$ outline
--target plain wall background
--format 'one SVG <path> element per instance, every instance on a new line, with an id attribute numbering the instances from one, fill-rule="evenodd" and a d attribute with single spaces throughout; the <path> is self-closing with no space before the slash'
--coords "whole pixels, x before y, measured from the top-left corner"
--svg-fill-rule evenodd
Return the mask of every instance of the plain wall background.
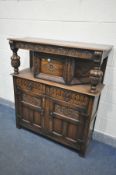
<path id="1" fill-rule="evenodd" d="M 12 54 L 7 39 L 9 37 L 37 37 L 75 41 L 90 42 L 95 43 L 106 44 L 110 44 L 114 46 L 114 48 L 110 55 L 108 62 L 105 79 L 105 83 L 106 85 L 102 93 L 98 114 L 95 130 L 97 131 L 116 138 L 116 0 L 0 0 L 0 97 L 13 102 L 14 100 L 13 87 L 12 78 L 9 74 L 13 72 L 13 69 L 10 64 L 10 58 Z M 18 53 L 21 58 L 21 63 L 20 70 L 23 68 L 28 67 L 28 52 L 19 50 Z"/>

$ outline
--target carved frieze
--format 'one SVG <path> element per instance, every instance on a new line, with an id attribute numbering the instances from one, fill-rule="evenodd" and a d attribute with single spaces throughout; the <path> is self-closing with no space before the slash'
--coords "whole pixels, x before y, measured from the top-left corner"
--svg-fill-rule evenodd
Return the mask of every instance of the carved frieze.
<path id="1" fill-rule="evenodd" d="M 94 52 L 92 51 L 84 50 L 82 49 L 70 48 L 55 46 L 45 45 L 39 44 L 35 44 L 23 42 L 19 42 L 19 41 L 15 43 L 15 46 L 18 48 L 31 50 L 39 52 L 48 53 L 50 53 L 60 55 L 65 55 L 63 56 L 67 55 L 72 57 L 76 57 L 83 58 L 92 59 L 93 57 Z"/>
<path id="2" fill-rule="evenodd" d="M 79 113 L 75 110 L 71 108 L 59 105 L 60 104 L 55 104 L 55 111 L 53 111 L 59 114 L 64 115 L 71 118 L 79 119 Z"/>
<path id="3" fill-rule="evenodd" d="M 38 94 L 38 92 L 45 93 L 45 85 L 40 83 L 35 82 L 25 79 L 17 78 L 16 81 L 17 85 L 21 88 L 25 90 L 29 90 L 33 92 L 37 92 Z"/>
<path id="4" fill-rule="evenodd" d="M 56 99 L 62 100 L 76 105 L 87 106 L 89 101 L 89 97 L 86 95 L 82 95 L 84 94 L 77 93 L 63 89 L 54 87 L 47 87 L 46 90 L 47 95 L 49 95 L 55 98 Z"/>
<path id="5" fill-rule="evenodd" d="M 87 107 L 89 101 L 89 97 L 88 96 L 83 94 L 77 93 L 63 89 L 55 87 L 48 86 L 44 84 L 39 83 L 31 81 L 26 79 L 16 78 L 16 82 L 18 87 L 24 90 L 29 90 L 36 93 L 41 92 L 39 93 L 45 94 L 52 97 L 56 99 L 65 101 L 72 104 L 76 104 L 75 105 Z"/>

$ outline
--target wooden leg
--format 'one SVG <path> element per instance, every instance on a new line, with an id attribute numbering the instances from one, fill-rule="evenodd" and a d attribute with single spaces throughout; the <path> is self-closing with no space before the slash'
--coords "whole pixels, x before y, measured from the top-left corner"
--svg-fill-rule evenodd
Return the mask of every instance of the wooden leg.
<path id="1" fill-rule="evenodd" d="M 16 127 L 19 129 L 21 129 L 20 120 L 17 116 L 16 121 Z"/>
<path id="2" fill-rule="evenodd" d="M 84 158 L 86 155 L 86 145 L 82 145 L 80 151 L 79 150 L 79 155 Z"/>
<path id="3" fill-rule="evenodd" d="M 95 126 L 96 119 L 97 115 L 94 120 L 93 126 L 92 130 L 91 139 L 93 139 L 93 134 Z"/>

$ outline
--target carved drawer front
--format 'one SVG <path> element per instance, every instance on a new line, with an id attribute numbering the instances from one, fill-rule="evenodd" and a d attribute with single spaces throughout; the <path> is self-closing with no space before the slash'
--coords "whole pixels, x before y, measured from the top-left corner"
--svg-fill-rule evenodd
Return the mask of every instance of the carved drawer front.
<path id="1" fill-rule="evenodd" d="M 45 85 L 37 82 L 32 81 L 25 79 L 20 78 L 16 78 L 16 81 L 17 87 L 21 89 L 26 91 L 35 93 L 36 94 L 41 93 L 39 94 L 44 94 L 45 92 Z"/>
<path id="2" fill-rule="evenodd" d="M 69 103 L 75 105 L 82 107 L 86 109 L 88 105 L 89 101 L 89 97 L 86 95 L 85 95 L 78 93 L 74 92 L 59 88 L 55 87 L 46 87 L 46 94 L 49 95 L 49 96 L 59 100 L 61 100 Z"/>
<path id="3" fill-rule="evenodd" d="M 83 141 L 83 136 L 85 123 L 86 117 L 81 115 L 76 108 L 71 108 L 70 105 L 63 104 L 63 103 L 50 100 L 50 104 L 49 102 L 50 108 L 49 106 L 50 110 L 49 116 L 50 120 L 49 125 L 50 132 L 54 135 L 67 141 L 72 143 L 73 144 L 77 143 L 77 144 Z"/>
<path id="4" fill-rule="evenodd" d="M 33 96 L 27 93 L 25 93 L 21 91 L 20 90 L 19 96 L 19 98 L 17 94 L 18 103 L 18 107 L 17 105 L 18 109 L 17 108 L 18 112 L 18 116 L 20 117 L 21 121 L 34 127 L 41 128 L 45 127 L 44 126 L 44 97 L 40 96 L 36 97 L 37 96 Z"/>
<path id="5" fill-rule="evenodd" d="M 56 76 L 62 77 L 63 75 L 63 70 L 64 60 L 62 59 L 58 59 L 52 58 L 48 56 L 48 57 L 45 58 L 41 58 L 41 62 L 40 71 L 42 73 L 51 75 Z"/>
<path id="6" fill-rule="evenodd" d="M 47 54 L 44 53 L 44 54 L 36 52 L 31 52 L 31 62 L 32 60 L 31 65 L 32 63 L 31 67 L 33 67 L 33 73 L 36 78 L 40 78 L 41 79 L 53 81 L 57 82 L 64 83 L 64 75 L 65 61 L 64 57 L 60 57 L 55 55 Z"/>

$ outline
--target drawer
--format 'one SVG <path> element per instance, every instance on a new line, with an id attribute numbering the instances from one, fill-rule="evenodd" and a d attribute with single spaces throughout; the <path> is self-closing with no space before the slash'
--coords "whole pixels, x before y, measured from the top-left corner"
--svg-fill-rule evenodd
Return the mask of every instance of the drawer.
<path id="1" fill-rule="evenodd" d="M 41 58 L 41 63 L 40 68 L 41 66 L 40 72 L 46 74 L 53 76 L 55 76 L 62 77 L 63 75 L 64 60 L 60 58 L 59 59 L 53 58 L 52 58 L 48 56 L 49 57 Z"/>
<path id="2" fill-rule="evenodd" d="M 45 94 L 45 85 L 37 82 L 32 81 L 25 79 L 20 78 L 16 78 L 15 80 L 16 84 L 17 87 L 22 90 L 30 92 L 37 94 L 39 93 L 40 94 Z"/>
<path id="3" fill-rule="evenodd" d="M 64 101 L 69 103 L 80 107 L 81 109 L 81 107 L 85 109 L 87 109 L 89 102 L 89 97 L 86 95 L 82 94 L 67 90 L 55 87 L 46 87 L 46 94 L 50 97 L 55 98 L 53 99 Z"/>

